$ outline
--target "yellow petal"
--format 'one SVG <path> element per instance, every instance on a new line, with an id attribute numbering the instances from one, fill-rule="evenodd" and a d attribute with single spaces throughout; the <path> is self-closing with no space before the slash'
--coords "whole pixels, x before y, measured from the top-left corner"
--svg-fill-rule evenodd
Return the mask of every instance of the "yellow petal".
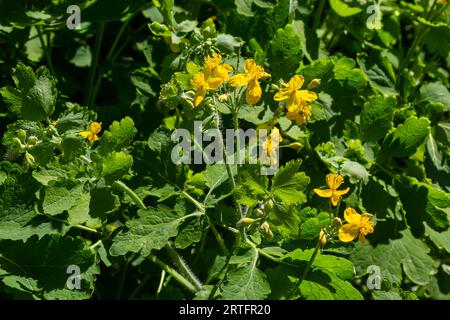
<path id="1" fill-rule="evenodd" d="M 358 235 L 358 229 L 353 226 L 350 224 L 344 224 L 339 230 L 339 239 L 343 242 L 350 242 L 354 240 Z"/>
<path id="2" fill-rule="evenodd" d="M 297 90 L 301 88 L 304 82 L 304 77 L 300 75 L 296 75 L 291 78 L 292 79 L 288 82 L 288 86 L 293 90 Z"/>
<path id="3" fill-rule="evenodd" d="M 262 95 L 262 91 L 258 81 L 251 81 L 246 91 L 246 102 L 251 105 L 258 103 Z"/>
<path id="4" fill-rule="evenodd" d="M 344 182 L 344 178 L 338 174 L 332 173 L 331 173 L 326 176 L 326 180 L 327 184 L 330 188 L 331 189 L 338 189 L 340 185 Z"/>
<path id="5" fill-rule="evenodd" d="M 227 65 L 223 64 L 225 65 L 219 65 L 218 67 L 213 70 L 212 75 L 213 77 L 222 79 L 222 81 L 225 81 L 229 79 L 229 73 L 233 70 L 231 66 Z"/>
<path id="6" fill-rule="evenodd" d="M 205 86 L 206 82 L 205 79 L 205 75 L 203 72 L 199 72 L 197 73 L 196 73 L 191 81 L 191 84 L 193 88 L 198 89 Z"/>
<path id="7" fill-rule="evenodd" d="M 341 197 L 333 190 L 332 191 L 331 201 L 333 206 L 337 206 L 339 202 Z"/>
<path id="8" fill-rule="evenodd" d="M 256 64 L 254 60 L 252 59 L 247 59 L 245 63 L 244 69 L 246 73 L 251 73 L 255 70 L 257 65 Z"/>
<path id="9" fill-rule="evenodd" d="M 223 81 L 223 79 L 221 78 L 209 78 L 207 82 L 208 86 L 209 89 L 216 90 L 219 88 Z"/>
<path id="10" fill-rule="evenodd" d="M 309 101 L 313 101 L 317 100 L 317 94 L 314 92 L 306 90 L 299 90 L 297 94 L 299 99 L 309 102 Z"/>
<path id="11" fill-rule="evenodd" d="M 202 86 L 201 88 L 197 89 L 194 98 L 194 106 L 197 107 L 205 97 L 206 95 L 206 88 L 205 90 Z"/>
<path id="12" fill-rule="evenodd" d="M 344 213 L 344 217 L 347 222 L 351 224 L 358 225 L 360 225 L 361 221 L 361 215 L 356 212 L 356 210 L 350 207 L 349 207 L 345 209 Z"/>
<path id="13" fill-rule="evenodd" d="M 320 189 L 314 189 L 314 191 L 317 195 L 321 197 L 328 198 L 332 196 L 332 190 L 328 189 L 324 190 Z"/>
<path id="14" fill-rule="evenodd" d="M 236 87 L 241 87 L 247 85 L 250 79 L 248 75 L 244 74 L 238 74 L 231 77 L 229 82 L 231 86 Z"/>
<path id="15" fill-rule="evenodd" d="M 83 131 L 79 133 L 81 134 L 80 135 L 85 138 L 89 139 L 90 136 L 94 134 L 90 131 Z"/>
<path id="16" fill-rule="evenodd" d="M 349 186 L 348 188 L 341 190 L 335 190 L 335 193 L 340 196 L 347 194 L 350 190 Z"/>
<path id="17" fill-rule="evenodd" d="M 288 99 L 290 95 L 290 90 L 288 89 L 282 89 L 277 93 L 275 94 L 274 99 L 276 101 L 282 101 Z"/>

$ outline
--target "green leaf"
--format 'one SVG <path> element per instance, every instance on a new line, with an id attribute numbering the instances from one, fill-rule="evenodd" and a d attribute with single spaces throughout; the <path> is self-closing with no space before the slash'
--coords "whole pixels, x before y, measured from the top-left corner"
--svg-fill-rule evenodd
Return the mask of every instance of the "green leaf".
<path id="1" fill-rule="evenodd" d="M 234 52 L 234 50 L 242 45 L 241 41 L 231 35 L 227 34 L 218 34 L 216 40 L 216 46 L 221 52 L 228 53 L 230 54 Z"/>
<path id="2" fill-rule="evenodd" d="M 44 212 L 49 215 L 58 215 L 71 208 L 79 197 L 82 191 L 83 185 L 79 185 L 75 187 L 70 189 L 64 186 L 57 186 L 48 188 L 45 190 L 45 194 L 43 204 L 42 204 Z"/>
<path id="3" fill-rule="evenodd" d="M 186 221 L 180 226 L 178 235 L 176 237 L 175 244 L 176 248 L 184 249 L 190 246 L 194 243 L 197 243 L 201 241 L 203 234 L 203 228 L 200 219 L 193 219 L 189 221 Z"/>
<path id="4" fill-rule="evenodd" d="M 361 182 L 362 182 L 367 185 L 369 178 L 369 174 L 366 169 L 367 168 L 363 167 L 360 163 L 354 161 L 348 160 L 347 160 L 342 164 L 341 171 L 343 176 L 347 176 L 351 179 L 349 179 L 350 183 L 355 184 Z"/>
<path id="5" fill-rule="evenodd" d="M 32 238 L 25 243 L 18 241 L 0 241 L 0 258 L 2 262 L 0 269 L 8 273 L 1 278 L 4 284 L 17 290 L 30 294 L 35 298 L 54 299 L 89 299 L 94 289 L 95 274 L 99 273 L 95 255 L 84 239 L 67 237 L 63 238 L 56 236 L 47 236 L 42 239 Z M 73 271 L 68 272 L 68 266 L 78 267 L 80 271 L 80 290 L 72 290 L 67 287 L 67 283 L 73 283 L 68 278 L 73 275 Z"/>
<path id="6" fill-rule="evenodd" d="M 6 173 L 5 173 L 2 171 L 0 171 L 0 185 L 1 185 L 6 181 L 7 177 Z"/>
<path id="7" fill-rule="evenodd" d="M 406 219 L 412 230 L 413 234 L 418 236 L 423 234 L 424 230 L 423 222 L 425 221 L 429 226 L 438 231 L 443 231 L 449 228 L 449 223 L 448 216 L 446 211 L 450 209 L 450 196 L 445 192 L 441 190 L 424 183 L 418 182 L 415 178 L 409 177 L 402 177 L 395 183 L 396 189 L 399 193 L 401 201 L 406 212 Z"/>
<path id="8" fill-rule="evenodd" d="M 293 160 L 286 163 L 285 167 L 280 168 L 273 178 L 272 183 L 271 190 L 275 197 L 280 201 L 288 205 L 299 204 L 306 202 L 306 197 L 303 192 L 306 188 L 310 181 L 309 177 L 303 172 L 297 172 L 301 164 L 301 160 Z"/>
<path id="9" fill-rule="evenodd" d="M 369 265 L 377 265 L 380 269 L 382 279 L 385 279 L 392 283 L 402 284 L 403 271 L 407 278 L 414 283 L 420 285 L 427 285 L 431 280 L 431 275 L 435 274 L 436 270 L 434 260 L 427 254 L 431 251 L 422 240 L 414 238 L 409 230 L 404 230 L 400 232 L 402 236 L 400 239 L 390 240 L 388 244 L 380 244 L 375 247 L 368 245 L 359 245 L 351 255 L 350 259 L 355 265 L 356 269 L 361 274 L 365 274 Z"/>
<path id="10" fill-rule="evenodd" d="M 160 249 L 165 246 L 170 238 L 175 237 L 178 233 L 178 227 L 184 220 L 182 212 L 160 205 L 156 208 L 149 208 L 138 212 L 139 218 L 131 220 L 126 223 L 128 230 L 120 233 L 113 239 L 113 243 L 110 249 L 110 254 L 114 256 L 124 255 L 129 252 L 139 253 L 144 256 L 148 256 L 153 249 Z"/>
<path id="11" fill-rule="evenodd" d="M 237 12 L 241 15 L 251 17 L 255 14 L 254 13 L 252 10 L 252 5 L 254 1 L 255 0 L 235 0 L 235 4 L 237 9 Z"/>
<path id="12" fill-rule="evenodd" d="M 396 103 L 395 97 L 390 96 L 386 98 L 382 96 L 375 96 L 374 98 L 365 103 L 361 113 L 360 124 L 360 130 L 361 138 L 366 141 L 377 141 L 385 137 L 385 136 L 392 127 L 393 114 Z"/>
<path id="13" fill-rule="evenodd" d="M 420 89 L 420 98 L 419 102 L 430 103 L 441 103 L 445 106 L 445 111 L 450 111 L 450 92 L 442 83 L 438 82 L 433 83 L 428 83 L 423 85 Z"/>
<path id="14" fill-rule="evenodd" d="M 425 225 L 425 234 L 435 245 L 439 250 L 444 250 L 448 253 L 450 253 L 450 230 L 447 230 L 442 232 L 438 232 L 431 228 L 426 224 Z"/>
<path id="15" fill-rule="evenodd" d="M 229 272 L 225 284 L 221 286 L 223 300 L 260 300 L 266 298 L 271 291 L 269 284 L 266 279 L 266 275 L 254 265 L 250 265 L 234 271 Z"/>
<path id="16" fill-rule="evenodd" d="M 300 225 L 300 236 L 302 239 L 309 240 L 313 240 L 318 237 L 321 229 L 320 222 L 318 218 L 310 218 Z"/>
<path id="17" fill-rule="evenodd" d="M 91 65 L 92 59 L 92 55 L 89 46 L 80 46 L 77 50 L 74 56 L 69 62 L 80 68 L 86 67 L 90 67 Z"/>
<path id="18" fill-rule="evenodd" d="M 101 139 L 99 147 L 102 153 L 107 153 L 113 151 L 119 151 L 123 148 L 128 146 L 132 143 L 133 139 L 137 132 L 137 130 L 134 126 L 134 121 L 129 117 L 125 117 L 119 122 L 115 121 L 110 125 L 109 129 L 104 132 Z"/>
<path id="19" fill-rule="evenodd" d="M 120 177 L 127 173 L 131 167 L 133 162 L 133 157 L 122 152 L 113 152 L 103 159 L 101 163 L 102 169 L 102 176 Z"/>
<path id="20" fill-rule="evenodd" d="M 281 78 L 287 81 L 292 77 L 299 66 L 303 56 L 300 39 L 297 34 L 296 34 L 292 25 L 288 24 L 282 29 L 278 29 L 274 37 L 269 43 L 268 58 L 273 70 L 272 78 Z"/>
<path id="21" fill-rule="evenodd" d="M 414 116 L 410 116 L 404 123 L 399 125 L 394 131 L 387 135 L 383 144 L 387 153 L 388 154 L 394 157 L 404 157 L 409 156 L 415 153 L 417 148 L 423 143 L 428 136 L 429 132 L 429 127 L 430 121 L 424 117 L 418 118 Z"/>
<path id="22" fill-rule="evenodd" d="M 345 18 L 348 17 L 358 14 L 362 11 L 362 9 L 357 7 L 351 7 L 341 0 L 330 0 L 329 2 L 331 7 L 333 10 L 335 12 L 340 16 Z"/>
<path id="23" fill-rule="evenodd" d="M 238 187 L 234 190 L 236 199 L 238 203 L 249 206 L 253 206 L 267 194 L 268 182 L 268 176 L 260 175 L 259 168 L 253 166 L 246 169 L 241 169 L 238 174 L 239 178 L 239 183 Z"/>

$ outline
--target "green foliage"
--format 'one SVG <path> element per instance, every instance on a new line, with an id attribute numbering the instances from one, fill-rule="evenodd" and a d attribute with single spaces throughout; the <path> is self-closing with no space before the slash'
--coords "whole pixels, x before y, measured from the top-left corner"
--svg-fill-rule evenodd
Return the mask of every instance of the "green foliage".
<path id="1" fill-rule="evenodd" d="M 373 6 L 363 1 L 224 0 L 220 1 L 104 1 L 28 1 L 6 0 L 0 2 L 0 299 L 219 299 L 384 300 L 449 299 L 450 209 L 450 113 L 449 6 L 436 0 L 432 6 L 426 1 L 383 1 L 379 19 L 373 20 Z M 237 162 L 237 138 L 229 134 L 237 130 L 255 130 L 256 136 L 244 138 L 250 154 Z M 67 5 L 78 5 L 82 12 L 81 24 L 76 29 L 67 29 Z M 343 215 L 350 208 L 363 215 L 359 223 Z M 260 129 L 269 129 L 269 135 L 263 138 Z M 247 69 L 252 58 L 258 67 Z M 174 163 L 177 155 L 183 158 L 183 163 Z M 205 156 L 218 159 L 206 164 Z M 263 161 L 263 152 L 272 159 Z"/>

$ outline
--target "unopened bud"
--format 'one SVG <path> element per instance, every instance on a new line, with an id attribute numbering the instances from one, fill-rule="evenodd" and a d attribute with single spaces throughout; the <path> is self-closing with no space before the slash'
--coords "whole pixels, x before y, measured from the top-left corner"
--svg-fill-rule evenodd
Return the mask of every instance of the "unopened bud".
<path id="1" fill-rule="evenodd" d="M 324 231 L 322 230 L 321 229 L 319 236 L 319 243 L 321 247 L 324 247 L 327 241 L 326 235 Z"/>
<path id="2" fill-rule="evenodd" d="M 19 139 L 23 142 L 25 141 L 27 135 L 25 130 L 21 129 L 20 128 L 17 132 L 17 135 Z"/>
<path id="3" fill-rule="evenodd" d="M 340 228 L 342 225 L 342 221 L 339 217 L 335 217 L 337 218 L 334 218 L 332 222 L 332 226 L 337 227 L 335 228 Z"/>
<path id="4" fill-rule="evenodd" d="M 274 205 L 273 200 L 270 199 L 268 200 L 264 203 L 264 211 L 267 213 L 272 211 Z"/>
<path id="5" fill-rule="evenodd" d="M 222 94 L 218 96 L 218 100 L 221 102 L 226 102 L 228 99 L 228 95 L 226 94 Z"/>
<path id="6" fill-rule="evenodd" d="M 275 84 L 271 84 L 271 89 L 274 90 L 279 91 L 280 90 L 279 86 Z"/>
<path id="7" fill-rule="evenodd" d="M 270 226 L 267 221 L 266 221 L 262 223 L 259 228 L 261 233 L 267 238 L 270 240 L 273 238 L 273 234 L 270 228 Z"/>
<path id="8" fill-rule="evenodd" d="M 303 147 L 303 144 L 302 144 L 298 142 L 294 142 L 286 146 L 293 149 L 298 149 Z"/>
<path id="9" fill-rule="evenodd" d="M 29 138 L 28 136 L 27 143 L 31 145 L 35 145 L 37 143 L 38 139 L 36 136 L 30 136 Z"/>
<path id="10" fill-rule="evenodd" d="M 25 154 L 25 158 L 26 162 L 30 165 L 32 165 L 35 163 L 35 159 L 34 156 L 27 152 Z"/>
<path id="11" fill-rule="evenodd" d="M 308 86 L 307 89 L 310 90 L 318 86 L 319 84 L 320 86 L 321 80 L 319 79 L 313 79 Z"/>
<path id="12" fill-rule="evenodd" d="M 237 223 L 238 226 L 248 226 L 252 224 L 252 223 L 256 221 L 255 219 L 249 218 L 244 218 L 240 219 Z"/>
<path id="13" fill-rule="evenodd" d="M 264 214 L 263 210 L 261 208 L 257 208 L 253 210 L 256 216 L 258 217 L 262 217 Z"/>

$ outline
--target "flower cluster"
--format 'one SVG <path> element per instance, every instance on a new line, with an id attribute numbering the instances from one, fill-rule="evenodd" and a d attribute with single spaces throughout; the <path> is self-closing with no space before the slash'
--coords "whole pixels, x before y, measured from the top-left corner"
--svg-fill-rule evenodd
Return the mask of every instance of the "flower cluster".
<path id="1" fill-rule="evenodd" d="M 371 220 L 373 216 L 368 213 L 361 214 L 357 213 L 355 209 L 349 207 L 344 210 L 344 218 L 347 223 L 343 225 L 339 224 L 339 239 L 343 242 L 350 242 L 358 237 L 361 242 L 364 242 L 366 235 L 374 232 L 374 227 Z M 341 197 L 349 192 L 350 188 L 346 188 L 342 190 L 337 190 L 344 182 L 344 178 L 338 174 L 335 173 L 331 173 L 326 176 L 326 182 L 329 188 L 324 190 L 320 189 L 314 189 L 314 192 L 321 197 L 330 198 L 332 205 L 337 206 L 341 199 Z"/>

